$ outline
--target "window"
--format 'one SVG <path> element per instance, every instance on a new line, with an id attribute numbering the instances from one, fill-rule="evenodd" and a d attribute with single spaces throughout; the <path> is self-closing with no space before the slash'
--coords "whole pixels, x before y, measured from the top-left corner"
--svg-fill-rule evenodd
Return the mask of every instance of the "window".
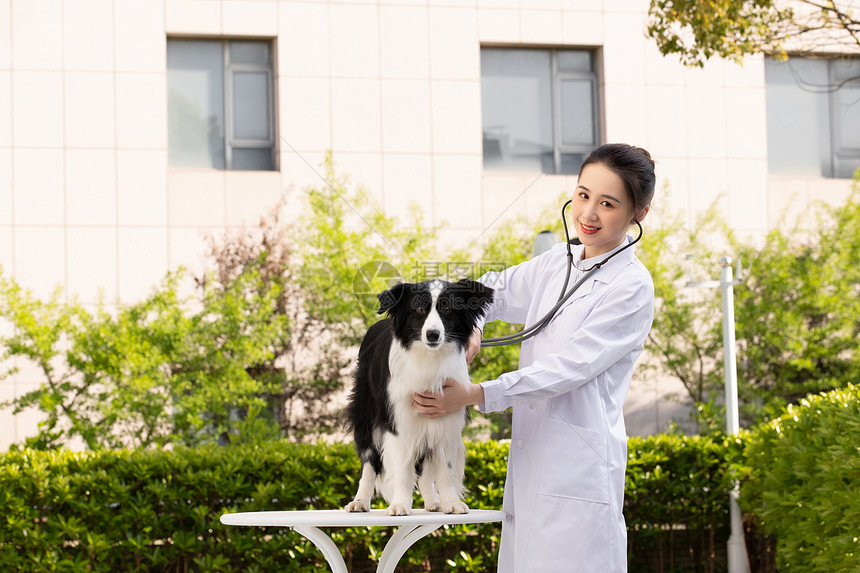
<path id="1" fill-rule="evenodd" d="M 273 111 L 272 49 L 270 43 L 261 41 L 231 41 L 167 40 L 168 128 L 168 154 L 170 166 L 238 170 L 273 170 L 275 165 L 275 145 Z"/>
<path id="2" fill-rule="evenodd" d="M 769 171 L 774 174 L 850 178 L 860 165 L 860 59 L 810 59 L 792 57 L 783 62 L 768 58 L 765 63 L 768 157 Z"/>
<path id="3" fill-rule="evenodd" d="M 507 49 L 484 48 L 481 52 L 483 147 L 484 168 L 490 170 L 523 170 L 562 174 L 577 173 L 583 160 L 597 146 L 600 138 L 597 103 L 597 79 L 594 69 L 593 52 L 574 50 Z"/>

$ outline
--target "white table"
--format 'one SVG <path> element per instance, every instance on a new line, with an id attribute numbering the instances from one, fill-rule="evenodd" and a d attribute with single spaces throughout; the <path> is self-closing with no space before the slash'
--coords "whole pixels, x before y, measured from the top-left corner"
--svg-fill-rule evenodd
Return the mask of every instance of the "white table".
<path id="1" fill-rule="evenodd" d="M 320 527 L 399 527 L 384 548 L 377 570 L 378 573 L 392 573 L 403 554 L 417 541 L 445 524 L 468 524 L 498 522 L 504 519 L 504 512 L 496 510 L 471 510 L 465 514 L 448 514 L 416 509 L 408 516 L 387 516 L 384 509 L 352 513 L 341 510 L 270 511 L 223 514 L 220 519 L 225 525 L 288 527 L 296 531 L 314 543 L 323 553 L 333 573 L 347 573 L 345 562 L 334 542 Z"/>

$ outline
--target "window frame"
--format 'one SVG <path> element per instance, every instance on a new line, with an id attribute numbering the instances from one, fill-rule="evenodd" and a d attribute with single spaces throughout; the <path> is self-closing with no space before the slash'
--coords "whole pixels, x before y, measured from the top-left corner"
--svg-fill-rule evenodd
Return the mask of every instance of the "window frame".
<path id="1" fill-rule="evenodd" d="M 588 50 L 565 50 L 553 49 L 551 53 L 551 65 L 553 81 L 552 91 L 553 105 L 554 174 L 561 174 L 561 154 L 582 154 L 587 155 L 599 145 L 601 132 L 599 121 L 598 80 L 596 70 L 596 53 Z M 592 128 L 594 135 L 592 141 L 586 145 L 565 145 L 562 140 L 563 136 L 561 89 L 562 83 L 566 80 L 570 80 L 589 83 L 592 103 L 591 116 Z M 587 52 L 590 58 L 591 72 L 558 71 L 558 51 L 580 51 Z"/>
<path id="2" fill-rule="evenodd" d="M 839 178 L 840 166 L 841 161 L 860 163 L 860 146 L 853 148 L 843 148 L 840 143 L 843 126 L 842 116 L 838 99 L 840 86 L 839 88 L 831 90 L 828 95 L 829 117 L 830 121 L 831 151 L 830 161 L 831 165 L 831 173 L 833 178 Z M 836 77 L 835 62 L 839 60 L 827 60 L 828 80 L 831 86 L 850 84 L 854 84 L 860 89 L 860 73 L 852 79 L 840 80 Z M 852 57 L 845 59 L 849 59 L 860 65 L 860 58 Z"/>
<path id="3" fill-rule="evenodd" d="M 272 42 L 268 42 L 270 64 L 255 64 L 244 62 L 234 63 L 230 61 L 230 43 L 237 41 L 260 41 L 248 39 L 227 39 L 222 42 L 224 64 L 225 140 L 225 170 L 232 170 L 232 159 L 234 147 L 241 149 L 271 149 L 271 163 L 273 170 L 277 170 L 276 157 L 277 157 L 275 136 L 274 95 L 273 75 L 274 63 L 274 46 Z M 234 75 L 244 72 L 257 73 L 264 73 L 266 77 L 266 107 L 267 117 L 272 119 L 266 123 L 267 135 L 266 140 L 242 139 L 235 137 L 235 90 Z"/>
<path id="4" fill-rule="evenodd" d="M 540 51 L 548 53 L 550 60 L 550 106 L 551 112 L 553 169 L 552 173 L 541 172 L 548 175 L 571 175 L 562 171 L 562 158 L 567 155 L 587 155 L 599 146 L 602 140 L 604 130 L 601 121 L 601 111 L 602 103 L 600 98 L 599 47 L 584 47 L 564 46 L 481 44 L 480 50 L 532 51 Z M 593 135 L 591 143 L 579 145 L 564 145 L 563 140 L 563 115 L 561 92 L 563 81 L 587 82 L 590 86 L 589 92 L 591 99 L 591 120 Z M 588 54 L 591 71 L 559 71 L 559 55 L 563 52 L 576 52 Z M 490 172 L 504 172 L 504 169 L 491 169 Z M 482 117 L 482 131 L 484 126 Z"/>
<path id="5" fill-rule="evenodd" d="M 271 169 L 249 171 L 274 172 L 279 171 L 278 160 L 277 123 L 275 102 L 277 97 L 274 83 L 276 46 L 274 38 L 214 37 L 204 37 L 168 36 L 166 41 L 203 42 L 220 43 L 222 58 L 222 86 L 224 126 L 224 168 L 212 167 L 208 168 L 217 171 L 248 171 L 233 168 L 233 149 L 270 149 L 270 159 Z M 267 137 L 263 139 L 236 138 L 235 89 L 234 77 L 238 73 L 264 73 L 266 81 L 266 111 L 268 120 L 266 124 Z M 254 42 L 267 44 L 269 53 L 268 63 L 232 62 L 230 58 L 230 45 L 235 42 Z M 171 168 L 183 170 L 183 166 L 168 165 Z"/>
<path id="6" fill-rule="evenodd" d="M 840 90 L 848 83 L 856 90 L 860 85 L 860 57 L 852 54 L 828 55 L 821 57 L 796 54 L 790 54 L 786 62 L 769 55 L 764 58 L 765 74 L 764 78 L 768 150 L 768 176 L 805 178 L 816 177 L 827 179 L 850 179 L 860 164 L 860 147 L 842 147 L 840 140 L 845 128 L 843 115 L 840 108 Z M 773 132 L 771 122 L 776 117 L 772 102 L 771 90 L 790 84 L 792 91 L 790 97 L 802 92 L 815 99 L 812 104 L 808 103 L 796 109 L 809 116 L 817 114 L 818 138 L 804 139 L 792 132 L 794 128 L 786 129 L 778 118 L 773 124 L 781 127 Z M 815 154 L 805 153 L 794 158 L 810 168 L 794 170 L 785 168 L 792 155 L 781 153 L 771 156 L 774 149 L 782 149 L 775 141 L 788 141 L 790 146 L 807 141 L 815 142 Z M 849 60 L 857 71 L 847 79 L 839 79 L 837 64 Z M 768 69 L 778 70 L 782 77 L 771 83 Z M 786 82 L 785 77 L 790 77 L 793 82 Z M 781 69 L 786 65 L 787 73 Z"/>

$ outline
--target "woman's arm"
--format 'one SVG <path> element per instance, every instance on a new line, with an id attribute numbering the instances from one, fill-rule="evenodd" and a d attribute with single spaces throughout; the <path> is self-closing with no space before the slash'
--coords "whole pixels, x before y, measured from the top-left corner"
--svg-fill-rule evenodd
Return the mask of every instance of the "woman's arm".
<path id="1" fill-rule="evenodd" d="M 590 381 L 634 350 L 641 348 L 653 321 L 653 287 L 635 280 L 617 287 L 607 298 L 607 302 L 594 310 L 566 344 L 557 352 L 544 356 L 525 368 L 503 374 L 496 380 L 465 386 L 453 380 L 446 381 L 441 394 L 425 393 L 413 395 L 413 405 L 426 417 L 439 417 L 449 414 L 465 406 L 482 404 L 481 411 L 503 411 L 517 401 L 552 397 L 569 391 Z"/>
<path id="2" fill-rule="evenodd" d="M 528 367 L 503 374 L 495 380 L 482 383 L 484 396 L 483 411 L 503 411 L 517 401 L 556 396 L 574 389 L 592 380 L 631 352 L 641 348 L 653 322 L 653 286 L 637 281 L 632 281 L 621 285 L 610 293 L 605 303 L 593 310 L 582 325 L 558 351 L 542 357 Z"/>

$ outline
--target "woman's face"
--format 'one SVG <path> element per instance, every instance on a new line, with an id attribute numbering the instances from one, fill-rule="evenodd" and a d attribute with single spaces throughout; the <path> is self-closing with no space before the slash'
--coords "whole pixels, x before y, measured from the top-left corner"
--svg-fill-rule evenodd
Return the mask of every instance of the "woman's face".
<path id="1" fill-rule="evenodd" d="M 633 218 L 632 206 L 621 178 L 601 164 L 589 164 L 581 172 L 573 198 L 572 209 L 576 232 L 584 247 L 584 258 L 589 258 L 607 253 L 622 243 Z"/>

